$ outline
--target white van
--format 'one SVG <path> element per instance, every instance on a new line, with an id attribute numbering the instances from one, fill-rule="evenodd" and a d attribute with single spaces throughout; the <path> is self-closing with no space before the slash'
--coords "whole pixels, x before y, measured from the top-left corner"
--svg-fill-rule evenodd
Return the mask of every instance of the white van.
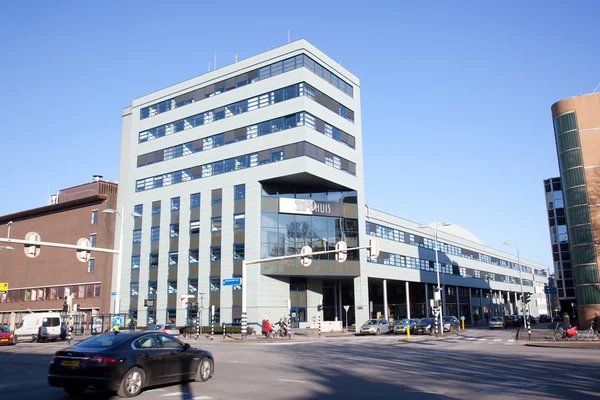
<path id="1" fill-rule="evenodd" d="M 56 340 L 61 334 L 61 324 L 62 320 L 60 314 L 55 312 L 49 312 L 45 313 L 31 313 L 24 315 L 21 321 L 15 330 L 14 335 L 21 340 L 29 338 L 33 340 L 40 339 L 40 328 L 42 328 L 42 335 L 44 339 Z"/>

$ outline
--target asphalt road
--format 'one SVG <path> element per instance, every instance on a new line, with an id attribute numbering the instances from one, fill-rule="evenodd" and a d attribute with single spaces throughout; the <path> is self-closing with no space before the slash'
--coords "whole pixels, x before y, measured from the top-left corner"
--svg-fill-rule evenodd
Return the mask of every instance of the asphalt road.
<path id="1" fill-rule="evenodd" d="M 314 399 L 478 399 L 575 399 L 600 398 L 600 359 L 598 351 L 585 350 L 529 348 L 514 340 L 516 329 L 503 331 L 474 330 L 460 336 L 446 335 L 440 340 L 415 336 L 409 341 L 397 336 L 329 338 L 307 342 L 289 341 L 263 342 L 198 342 L 215 354 L 216 368 L 214 377 L 207 383 L 194 382 L 148 389 L 138 397 L 143 400 L 166 399 Z M 37 399 L 52 400 L 70 398 L 59 389 L 48 387 L 46 380 L 47 366 L 53 352 L 62 347 L 64 343 L 21 344 L 17 346 L 0 348 L 0 393 L 10 399 Z M 89 399 L 105 399 L 111 397 L 105 394 L 90 394 Z"/>

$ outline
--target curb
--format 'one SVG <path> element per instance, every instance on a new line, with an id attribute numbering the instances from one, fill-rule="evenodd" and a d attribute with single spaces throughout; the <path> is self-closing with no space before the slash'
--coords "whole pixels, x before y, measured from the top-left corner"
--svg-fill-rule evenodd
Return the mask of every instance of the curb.
<path id="1" fill-rule="evenodd" d="M 524 344 L 525 346 L 542 348 L 552 348 L 575 349 L 596 349 L 600 350 L 600 343 L 571 342 L 566 342 L 562 343 L 558 342 L 529 342 Z"/>

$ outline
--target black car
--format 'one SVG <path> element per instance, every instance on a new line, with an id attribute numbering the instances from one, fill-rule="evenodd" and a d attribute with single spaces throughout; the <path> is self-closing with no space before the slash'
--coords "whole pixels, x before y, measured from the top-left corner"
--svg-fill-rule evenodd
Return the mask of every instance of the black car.
<path id="1" fill-rule="evenodd" d="M 158 332 L 130 332 L 116 331 L 92 337 L 66 349 L 56 352 L 50 363 L 48 377 L 50 386 L 61 387 L 69 394 L 75 396 L 80 395 L 87 389 L 114 391 L 121 397 L 133 397 L 139 394 L 145 387 L 188 380 L 207 381 L 214 373 L 214 359 L 210 352 L 192 348 L 172 336 Z"/>

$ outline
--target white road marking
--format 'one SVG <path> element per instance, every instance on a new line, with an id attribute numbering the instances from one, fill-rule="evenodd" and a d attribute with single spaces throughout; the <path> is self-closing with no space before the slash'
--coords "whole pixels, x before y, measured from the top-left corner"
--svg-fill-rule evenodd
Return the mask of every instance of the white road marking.
<path id="1" fill-rule="evenodd" d="M 306 383 L 306 381 L 297 380 L 281 379 L 277 379 L 280 381 L 287 382 L 302 383 Z"/>
<path id="2" fill-rule="evenodd" d="M 207 400 L 212 399 L 212 397 L 204 396 L 197 396 L 199 397 L 194 397 L 193 400 Z"/>
<path id="3" fill-rule="evenodd" d="M 466 337 L 467 340 L 476 340 L 476 338 L 470 337 Z"/>
<path id="4" fill-rule="evenodd" d="M 489 339 L 485 338 L 481 338 L 477 340 L 481 341 L 486 341 Z"/>
<path id="5" fill-rule="evenodd" d="M 516 341 L 513 339 L 508 339 L 507 342 L 509 343 L 513 343 Z"/>
<path id="6" fill-rule="evenodd" d="M 493 342 L 500 342 L 503 340 L 501 339 L 494 339 Z"/>
<path id="7" fill-rule="evenodd" d="M 407 389 L 403 390 L 406 392 L 417 393 L 432 394 L 443 395 L 446 393 L 440 392 L 426 391 L 416 390 L 412 390 Z"/>
<path id="8" fill-rule="evenodd" d="M 145 391 L 144 391 L 145 393 L 158 392 L 165 392 L 166 390 L 167 389 L 162 389 L 158 388 L 160 389 L 153 389 Z"/>

